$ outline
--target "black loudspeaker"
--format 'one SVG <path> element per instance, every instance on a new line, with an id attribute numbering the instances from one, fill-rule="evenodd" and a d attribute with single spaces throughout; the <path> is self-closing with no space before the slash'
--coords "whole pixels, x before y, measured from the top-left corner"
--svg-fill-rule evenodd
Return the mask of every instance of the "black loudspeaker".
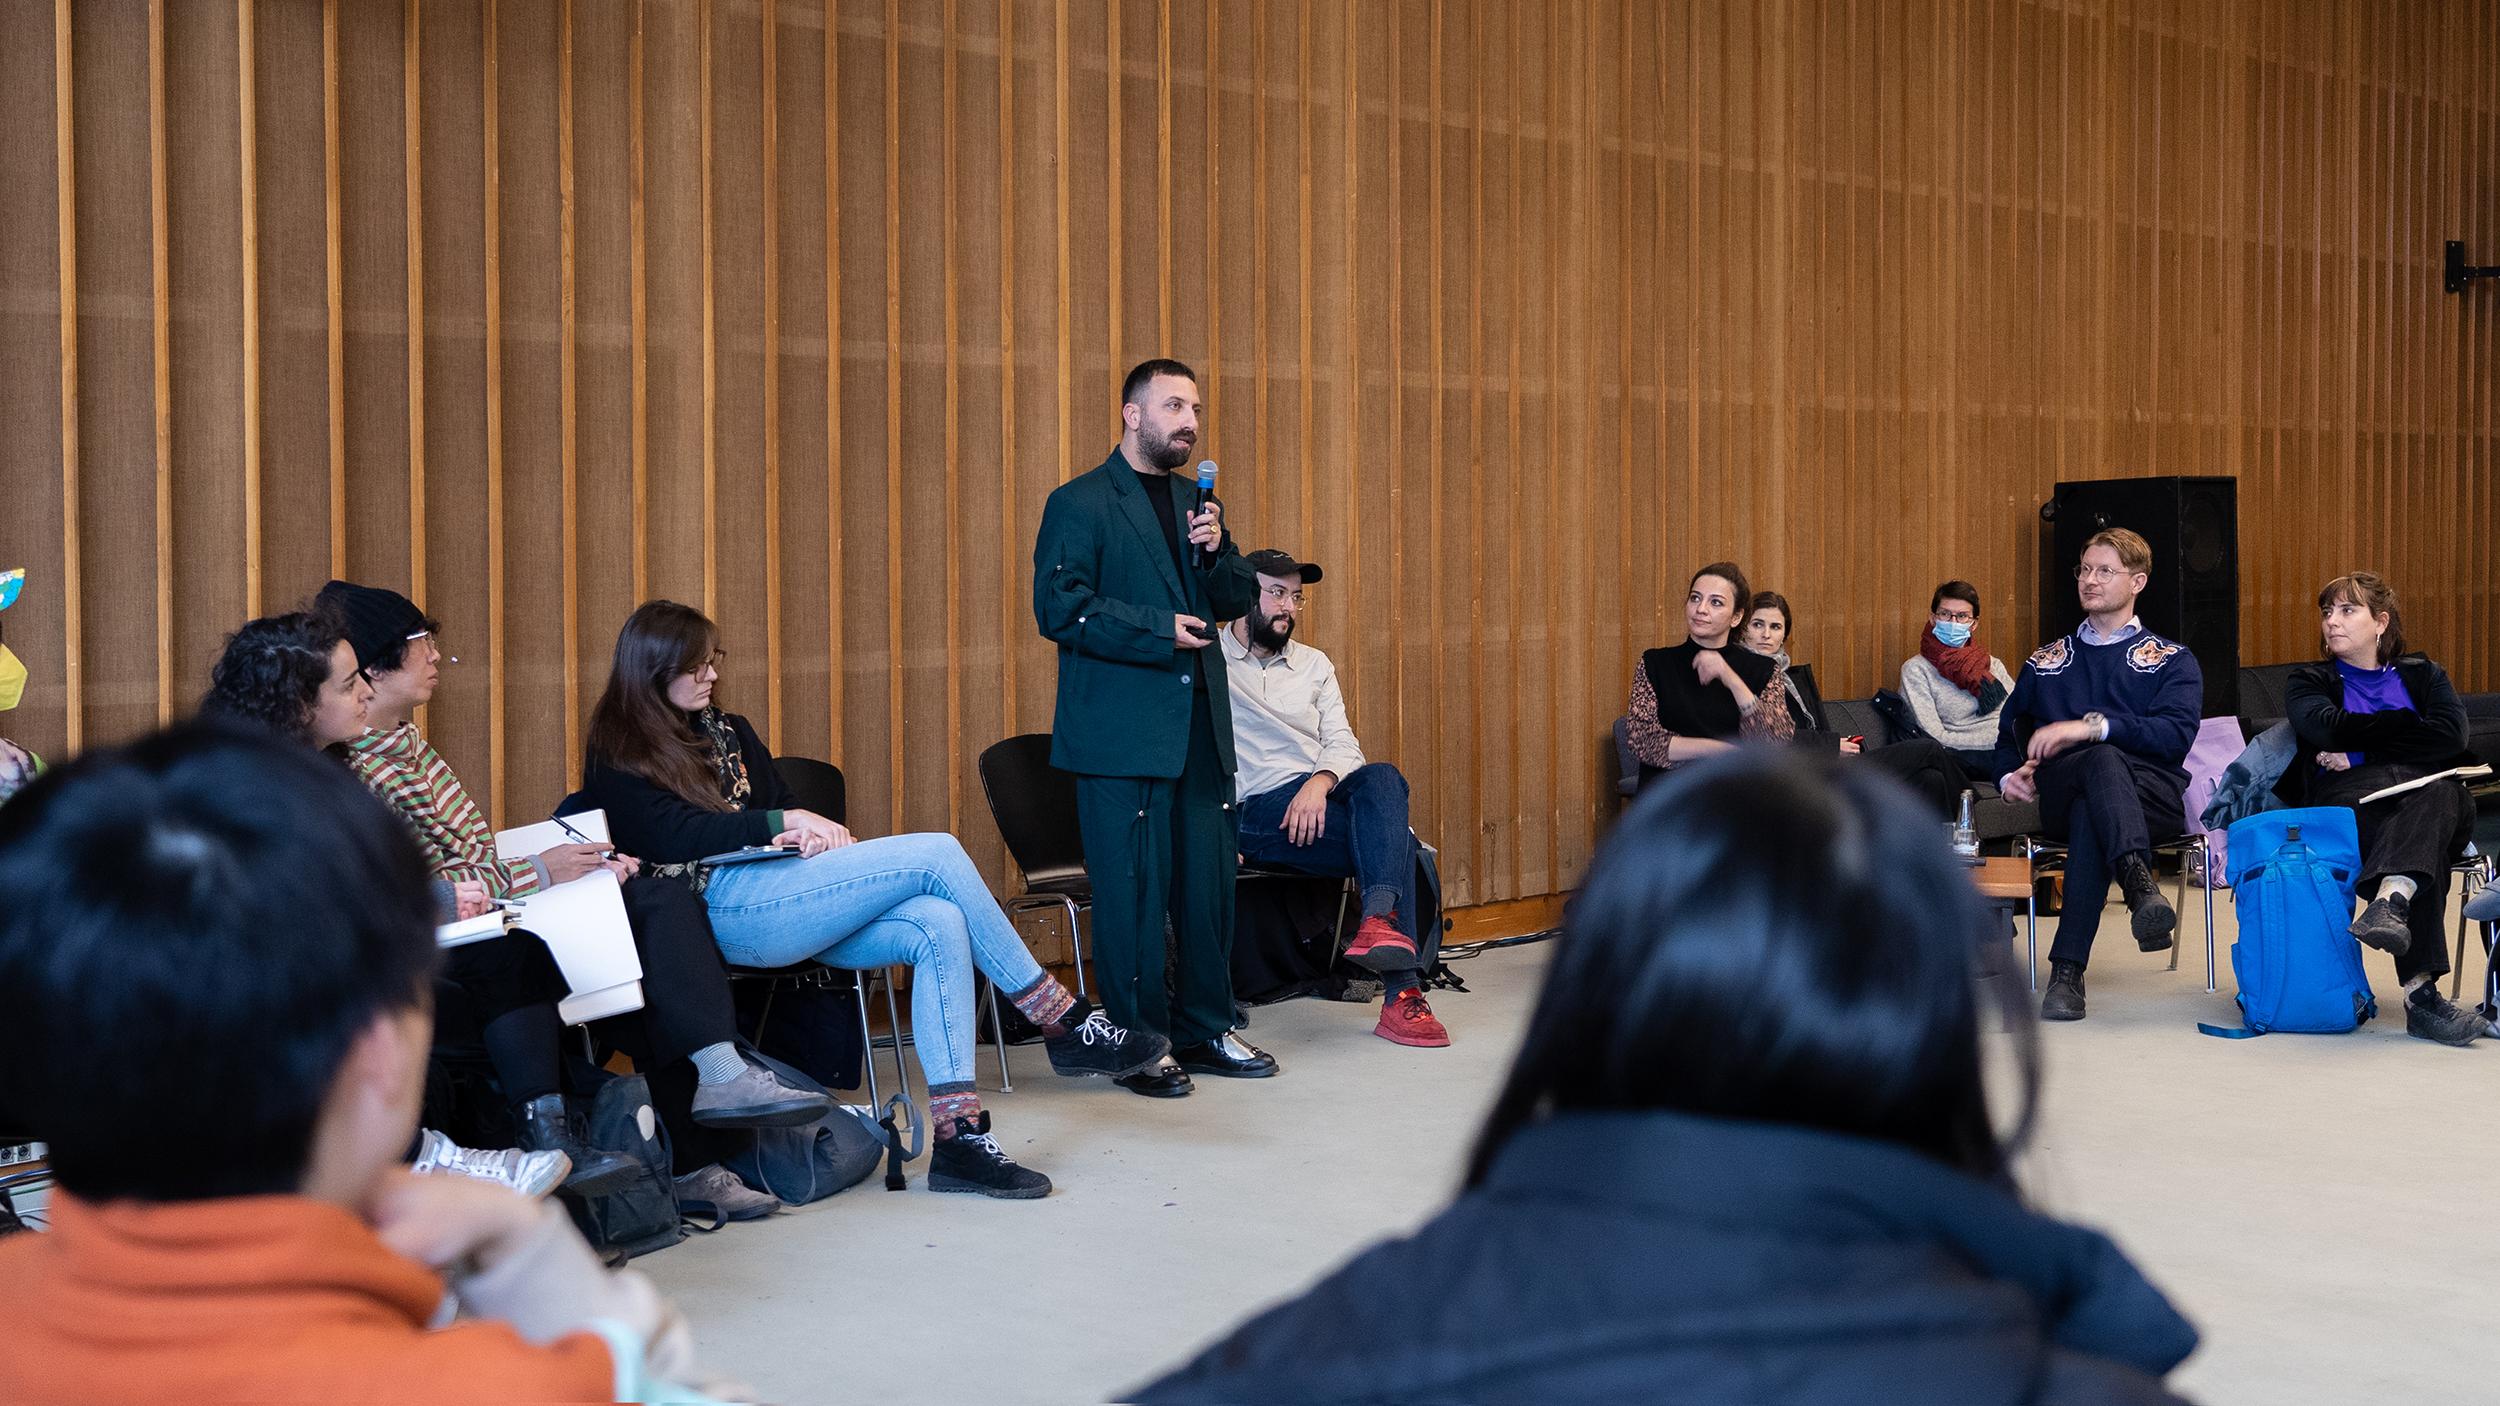
<path id="1" fill-rule="evenodd" d="M 2108 528 L 2127 528 L 2146 538 L 2153 556 L 2149 582 L 2137 605 L 2138 616 L 2151 631 L 2186 645 L 2199 662 L 2204 684 L 2204 717 L 2237 715 L 2239 655 L 2236 479 L 2225 476 L 2167 476 L 2059 482 L 2041 515 L 2051 524 L 2052 552 L 2043 563 L 2040 612 L 2043 637 L 2052 639 L 2074 630 L 2084 618 L 2071 573 L 2091 535 Z"/>

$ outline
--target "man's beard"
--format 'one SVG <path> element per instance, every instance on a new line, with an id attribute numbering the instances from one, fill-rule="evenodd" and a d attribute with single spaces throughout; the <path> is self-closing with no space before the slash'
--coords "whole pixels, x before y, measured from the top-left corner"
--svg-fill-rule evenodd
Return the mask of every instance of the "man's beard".
<path id="1" fill-rule="evenodd" d="M 1260 649 L 1273 653 L 1280 651 L 1289 640 L 1294 628 L 1294 621 L 1289 617 L 1280 615 L 1270 616 L 1253 615 L 1249 628 L 1250 642 Z"/>
<path id="2" fill-rule="evenodd" d="M 1150 464 L 1157 468 L 1168 471 L 1180 467 L 1188 458 L 1195 442 L 1177 443 L 1150 430 L 1141 428 L 1139 434 L 1139 446 Z"/>

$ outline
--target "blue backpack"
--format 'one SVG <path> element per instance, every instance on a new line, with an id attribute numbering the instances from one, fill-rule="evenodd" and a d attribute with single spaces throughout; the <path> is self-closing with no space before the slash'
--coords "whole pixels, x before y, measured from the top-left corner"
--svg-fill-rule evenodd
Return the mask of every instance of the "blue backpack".
<path id="1" fill-rule="evenodd" d="M 2238 936 L 2230 952 L 2245 1026 L 2235 1029 L 2200 1023 L 2200 1032 L 2226 1038 L 2245 1038 L 2274 1031 L 2341 1033 L 2373 1017 L 2377 1006 L 2361 964 L 2359 945 L 2349 934 L 2355 880 L 2361 864 L 2354 812 L 2342 807 L 2272 810 L 2249 816 L 2227 827 L 2227 871 L 2238 921 Z"/>

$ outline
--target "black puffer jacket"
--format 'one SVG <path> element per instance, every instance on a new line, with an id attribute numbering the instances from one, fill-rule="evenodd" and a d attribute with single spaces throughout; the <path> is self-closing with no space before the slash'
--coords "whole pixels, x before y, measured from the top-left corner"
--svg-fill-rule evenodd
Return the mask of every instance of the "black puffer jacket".
<path id="1" fill-rule="evenodd" d="M 1656 1113 L 1564 1115 L 1515 1136 L 1485 1182 L 1412 1236 L 1371 1249 L 1297 1299 L 1263 1314 L 1135 1398 L 1148 1403 L 1279 1403 L 1643 1401 L 1740 1406 L 1837 1406 L 2174 1402 L 2159 1380 L 2195 1347 L 2195 1331 L 2105 1236 L 2035 1214 L 2001 1191 L 1897 1146 L 1783 1126 Z"/>

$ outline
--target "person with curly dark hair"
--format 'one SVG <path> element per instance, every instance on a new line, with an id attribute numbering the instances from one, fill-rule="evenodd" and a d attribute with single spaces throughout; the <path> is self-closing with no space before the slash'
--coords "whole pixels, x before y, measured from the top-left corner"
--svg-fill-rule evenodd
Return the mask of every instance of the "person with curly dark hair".
<path id="1" fill-rule="evenodd" d="M 250 621 L 230 635 L 211 673 L 211 688 L 201 702 L 201 715 L 255 724 L 319 748 L 330 748 L 363 734 L 372 691 L 338 620 L 324 613 L 297 611 Z"/>
<path id="2" fill-rule="evenodd" d="M 559 1043 L 563 1030 L 555 1005 L 564 984 L 542 943 L 521 933 L 455 947 L 445 955 L 435 982 L 437 1009 L 454 1029 L 474 1022 L 512 1113 L 519 1151 L 469 1149 L 428 1128 L 419 1144 L 418 1170 L 452 1170 L 505 1182 L 538 1195 L 558 1182 L 580 1195 L 597 1195 L 630 1181 L 637 1168 L 628 1158 L 585 1144 L 574 1131 L 561 1089 Z M 374 693 L 338 613 L 318 608 L 252 620 L 233 633 L 212 670 L 212 685 L 200 708 L 202 718 L 239 722 L 321 749 L 346 762 L 344 746 L 364 735 Z M 437 921 L 479 917 L 493 902 L 483 883 L 438 883 L 434 885 Z"/>

